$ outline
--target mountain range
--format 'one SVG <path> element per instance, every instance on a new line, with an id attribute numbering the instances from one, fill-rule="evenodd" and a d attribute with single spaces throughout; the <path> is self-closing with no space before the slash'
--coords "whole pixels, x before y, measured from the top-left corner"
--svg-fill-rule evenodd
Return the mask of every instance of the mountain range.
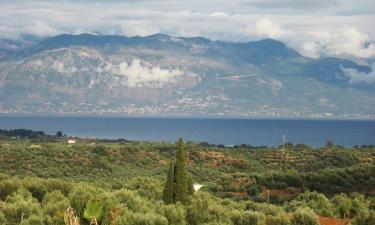
<path id="1" fill-rule="evenodd" d="M 268 39 L 243 43 L 216 41 L 201 37 L 173 37 L 162 34 L 158 34 L 142 37 L 138 36 L 130 37 L 111 35 L 99 35 L 85 34 L 77 35 L 64 34 L 53 37 L 40 39 L 34 38 L 19 40 L 0 39 L 0 113 L 107 114 L 173 116 L 234 116 L 257 117 L 322 117 L 375 118 L 375 73 L 370 63 L 360 63 L 367 60 L 329 57 L 311 58 L 303 56 L 280 41 Z M 374 62 L 370 59 L 366 62 Z"/>

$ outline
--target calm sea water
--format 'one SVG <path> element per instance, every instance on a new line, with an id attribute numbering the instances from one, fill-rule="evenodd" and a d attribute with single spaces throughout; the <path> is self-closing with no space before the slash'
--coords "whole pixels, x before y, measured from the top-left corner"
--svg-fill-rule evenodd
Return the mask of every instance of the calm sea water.
<path id="1" fill-rule="evenodd" d="M 265 145 L 270 146 L 276 146 L 282 144 L 282 136 L 286 135 L 286 141 L 290 141 L 294 143 L 304 143 L 316 147 L 324 145 L 327 140 L 331 140 L 336 144 L 348 146 L 367 144 L 375 144 L 375 121 L 331 120 L 282 120 L 260 119 L 191 119 L 169 118 L 127 118 L 87 117 L 0 117 L 0 129 L 8 129 L 23 128 L 46 131 L 46 133 L 53 134 L 60 130 L 68 135 L 82 137 L 107 138 L 112 139 L 123 138 L 131 140 L 164 141 L 176 141 L 180 136 L 186 140 L 203 141 L 215 144 L 219 144 L 232 145 L 245 143 L 255 146 Z"/>

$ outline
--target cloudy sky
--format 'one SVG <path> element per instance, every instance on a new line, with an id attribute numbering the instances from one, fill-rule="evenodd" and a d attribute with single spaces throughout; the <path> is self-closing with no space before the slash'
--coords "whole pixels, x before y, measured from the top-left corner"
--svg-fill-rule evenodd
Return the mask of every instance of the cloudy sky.
<path id="1" fill-rule="evenodd" d="M 214 0 L 191 0 L 187 1 L 175 0 L 140 0 L 136 1 L 126 0 L 122 1 L 118 0 L 34 0 L 0 0 L 0 36 L 7 38 L 17 38 L 23 34 L 34 34 L 40 36 L 50 36 L 65 33 L 79 34 L 86 33 L 116 34 L 129 36 L 138 35 L 144 36 L 156 33 L 162 33 L 174 36 L 202 36 L 216 40 L 239 41 L 243 42 L 265 38 L 273 38 L 283 41 L 304 55 L 314 57 L 322 55 L 353 55 L 359 57 L 375 57 L 375 0 Z"/>

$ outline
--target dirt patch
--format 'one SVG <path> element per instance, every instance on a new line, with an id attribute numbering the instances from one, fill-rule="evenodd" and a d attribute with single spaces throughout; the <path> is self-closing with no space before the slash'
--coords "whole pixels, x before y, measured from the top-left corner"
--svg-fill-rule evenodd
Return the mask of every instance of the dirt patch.
<path id="1" fill-rule="evenodd" d="M 374 161 L 373 157 L 363 157 L 358 159 L 360 160 L 360 161 L 364 163 L 367 163 L 365 162 L 370 163 Z"/>
<path id="2" fill-rule="evenodd" d="M 245 168 L 249 164 L 244 160 L 225 155 L 223 152 L 209 151 L 202 151 L 198 153 L 200 158 L 209 161 L 207 162 L 208 166 L 209 166 L 213 168 L 224 167 L 230 166 L 240 168 Z"/>
<path id="3" fill-rule="evenodd" d="M 159 164 L 163 165 L 167 165 L 170 163 L 168 161 L 164 160 L 160 159 L 162 160 L 159 160 Z"/>
<path id="4" fill-rule="evenodd" d="M 136 160 L 143 160 L 148 157 L 155 158 L 159 158 L 159 157 L 156 153 L 145 151 L 139 151 L 135 156 Z"/>
<path id="5" fill-rule="evenodd" d="M 343 219 L 327 217 L 320 217 L 319 220 L 321 225 L 345 225 L 349 224 L 350 220 L 348 219 Z"/>
<path id="6" fill-rule="evenodd" d="M 220 158 L 225 158 L 225 154 L 221 152 L 211 151 L 200 151 L 199 153 L 199 157 L 202 159 L 206 159 L 213 158 L 217 159 Z"/>
<path id="7" fill-rule="evenodd" d="M 295 195 L 295 194 L 299 192 L 299 190 L 295 188 L 289 188 L 285 189 L 268 189 L 270 190 L 264 189 L 260 194 L 261 196 L 266 198 L 268 195 L 268 190 L 269 192 L 269 196 L 272 197 L 279 197 L 277 198 L 286 200 L 289 199 Z"/>
<path id="8" fill-rule="evenodd" d="M 247 178 L 238 178 L 234 179 L 231 183 L 231 187 L 238 189 L 242 187 L 242 186 L 246 186 L 249 185 L 255 181 L 248 180 L 250 179 Z"/>
<path id="9" fill-rule="evenodd" d="M 36 149 L 40 149 L 43 147 L 40 145 L 33 144 L 28 147 Z"/>

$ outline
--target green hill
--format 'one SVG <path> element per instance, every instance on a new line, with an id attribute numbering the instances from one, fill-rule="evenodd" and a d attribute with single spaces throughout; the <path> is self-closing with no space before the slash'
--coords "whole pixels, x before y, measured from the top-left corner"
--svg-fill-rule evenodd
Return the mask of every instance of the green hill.
<path id="1" fill-rule="evenodd" d="M 64 224 L 64 217 L 74 218 L 74 212 L 81 224 L 87 224 L 91 221 L 88 210 L 98 216 L 97 220 L 98 224 L 237 224 L 316 224 L 318 216 L 350 218 L 353 224 L 373 224 L 375 203 L 375 148 L 371 146 L 344 148 L 334 145 L 314 150 L 308 146 L 288 144 L 285 149 L 279 148 L 254 147 L 244 146 L 226 147 L 188 142 L 186 146 L 188 151 L 187 167 L 196 184 L 205 185 L 193 195 L 186 206 L 180 204 L 164 205 L 162 198 L 162 190 L 166 180 L 169 163 L 174 159 L 176 152 L 176 144 L 168 143 L 134 142 L 78 139 L 75 144 L 67 144 L 67 139 L 61 138 L 39 136 L 38 138 L 18 140 L 4 137 L 0 142 L 0 189 L 0 224 Z M 371 221 L 369 223 L 361 223 L 360 219 Z"/>

